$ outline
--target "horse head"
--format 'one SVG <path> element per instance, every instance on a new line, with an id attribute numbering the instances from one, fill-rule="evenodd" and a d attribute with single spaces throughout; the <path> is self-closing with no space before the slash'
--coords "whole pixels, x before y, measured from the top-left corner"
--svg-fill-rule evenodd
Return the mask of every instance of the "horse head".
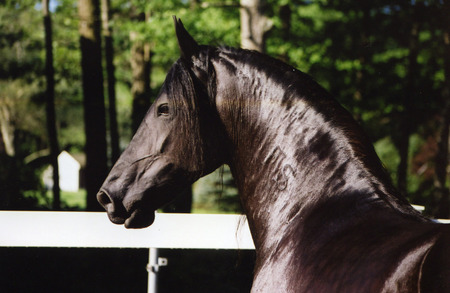
<path id="1" fill-rule="evenodd" d="M 218 130 L 221 126 L 210 95 L 206 77 L 205 53 L 209 47 L 198 45 L 185 29 L 182 23 L 174 17 L 177 37 L 182 57 L 170 69 L 159 95 L 148 111 L 132 140 L 112 169 L 102 186 L 97 196 L 98 201 L 106 210 L 111 221 L 117 224 L 123 224 L 128 228 L 139 228 L 151 225 L 154 219 L 154 211 L 172 200 L 179 192 L 187 187 L 200 177 L 212 172 L 224 162 L 225 154 L 220 151 L 224 141 Z"/>

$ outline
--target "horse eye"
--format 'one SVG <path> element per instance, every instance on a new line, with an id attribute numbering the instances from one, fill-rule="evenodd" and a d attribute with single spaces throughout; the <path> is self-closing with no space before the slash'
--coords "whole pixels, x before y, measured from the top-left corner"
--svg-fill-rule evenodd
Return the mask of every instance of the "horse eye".
<path id="1" fill-rule="evenodd" d="M 157 109 L 157 115 L 160 116 L 165 116 L 169 115 L 169 107 L 167 103 L 165 103 L 160 105 L 159 105 Z"/>

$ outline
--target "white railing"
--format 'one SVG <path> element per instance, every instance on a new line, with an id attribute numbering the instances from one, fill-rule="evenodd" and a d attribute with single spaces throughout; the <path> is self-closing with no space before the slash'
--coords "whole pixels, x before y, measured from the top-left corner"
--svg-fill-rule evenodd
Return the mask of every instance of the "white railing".
<path id="1" fill-rule="evenodd" d="M 153 225 L 148 228 L 127 230 L 122 226 L 112 224 L 104 213 L 76 212 L 34 212 L 12 211 L 0 211 L 0 247 L 63 247 L 104 248 L 149 248 L 148 281 L 148 292 L 153 293 L 157 292 L 157 278 L 158 268 L 167 264 L 167 260 L 158 257 L 158 248 L 225 249 L 254 249 L 254 245 L 245 216 L 237 215 L 170 214 L 157 214 Z"/>
<path id="2" fill-rule="evenodd" d="M 171 214 L 157 214 L 153 225 L 145 229 L 126 229 L 122 226 L 112 224 L 108 219 L 105 213 L 77 212 L 33 212 L 11 211 L 0 211 L 0 246 L 7 247 L 86 247 L 109 248 L 148 248 L 152 247 L 163 248 L 228 249 L 254 249 L 253 243 L 245 217 L 238 215 Z"/>

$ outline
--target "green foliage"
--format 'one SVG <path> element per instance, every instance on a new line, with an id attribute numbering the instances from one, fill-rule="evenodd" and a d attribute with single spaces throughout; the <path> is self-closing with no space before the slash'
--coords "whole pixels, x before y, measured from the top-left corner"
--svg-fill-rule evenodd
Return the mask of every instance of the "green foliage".
<path id="1" fill-rule="evenodd" d="M 6 6 L 0 6 L 0 107 L 7 109 L 10 114 L 10 123 L 20 130 L 41 135 L 43 113 L 37 108 L 37 104 L 40 102 L 42 81 L 41 75 L 43 68 L 42 52 L 43 46 L 40 40 L 43 34 L 41 27 L 40 19 L 34 17 L 33 12 L 25 8 L 26 3 L 21 3 L 13 6 L 14 8 Z M 32 27 L 39 28 L 35 32 Z M 29 115 L 21 115 L 26 112 Z"/>
<path id="2" fill-rule="evenodd" d="M 42 21 L 28 7 L 33 5 L 32 1 L 13 2 L 9 1 L 0 7 L 0 109 L 1 149 L 7 149 L 0 154 L 0 207 L 7 209 L 17 207 L 29 209 L 35 207 L 35 200 L 23 196 L 27 191 L 39 195 L 41 191 L 41 186 L 33 169 L 25 165 L 21 160 L 31 152 L 39 150 L 41 146 L 44 135 L 43 131 L 45 124 L 43 112 L 40 106 L 42 99 L 42 72 L 43 66 L 42 55 L 43 43 L 39 40 L 43 37 Z"/>
<path id="3" fill-rule="evenodd" d="M 168 69 L 179 57 L 178 47 L 174 33 L 174 29 L 172 16 L 175 15 L 181 19 L 192 35 L 195 35 L 198 42 L 202 44 L 221 45 L 239 46 L 239 12 L 235 9 L 225 9 L 217 8 L 203 9 L 197 6 L 191 6 L 188 1 L 166 1 L 162 0 L 156 1 L 137 1 L 125 2 L 118 0 L 112 3 L 114 9 L 132 10 L 131 14 L 123 18 L 123 11 L 116 14 L 114 18 L 114 23 L 117 24 L 114 28 L 116 41 L 125 46 L 125 51 L 131 47 L 131 42 L 145 41 L 151 44 L 152 58 L 152 73 L 151 75 L 152 87 L 157 89 L 163 82 Z M 141 21 L 134 18 L 140 13 L 147 13 L 146 21 Z M 124 80 L 130 81 L 131 75 L 123 76 Z M 134 33 L 134 40 L 130 41 L 130 32 Z M 126 57 L 123 62 L 129 62 L 128 53 L 126 52 Z"/>
<path id="4" fill-rule="evenodd" d="M 396 178 L 397 167 L 400 161 L 399 158 L 398 151 L 395 146 L 391 141 L 390 137 L 386 137 L 381 139 L 374 143 L 375 149 L 380 159 L 391 176 L 395 182 Z"/>

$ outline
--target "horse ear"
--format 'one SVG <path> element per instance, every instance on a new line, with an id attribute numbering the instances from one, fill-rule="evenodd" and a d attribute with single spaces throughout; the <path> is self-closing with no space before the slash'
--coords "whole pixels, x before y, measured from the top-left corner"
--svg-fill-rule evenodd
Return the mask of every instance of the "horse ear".
<path id="1" fill-rule="evenodd" d="M 182 21 L 175 16 L 173 16 L 174 21 L 175 25 L 175 29 L 179 47 L 180 49 L 181 57 L 186 60 L 190 60 L 192 56 L 199 52 L 199 46 L 197 43 L 184 27 Z"/>

